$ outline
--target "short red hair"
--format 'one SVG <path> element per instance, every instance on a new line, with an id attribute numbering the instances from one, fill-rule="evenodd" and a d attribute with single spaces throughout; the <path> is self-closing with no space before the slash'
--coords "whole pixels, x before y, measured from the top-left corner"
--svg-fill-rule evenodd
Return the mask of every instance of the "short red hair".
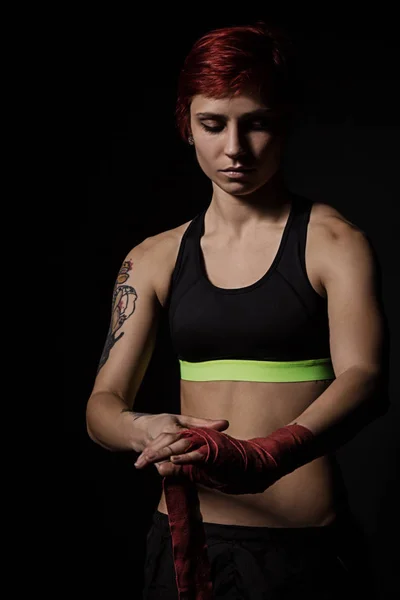
<path id="1" fill-rule="evenodd" d="M 253 26 L 236 26 L 213 30 L 200 38 L 194 45 L 186 58 L 178 80 L 178 93 L 176 109 L 177 127 L 182 138 L 187 141 L 190 134 L 190 105 L 194 95 L 201 94 L 211 98 L 220 98 L 238 95 L 250 86 L 256 86 L 264 102 L 271 104 L 282 110 L 283 114 L 290 115 L 294 105 L 294 95 L 291 69 L 293 55 L 293 45 L 287 33 L 275 26 L 258 23 Z"/>

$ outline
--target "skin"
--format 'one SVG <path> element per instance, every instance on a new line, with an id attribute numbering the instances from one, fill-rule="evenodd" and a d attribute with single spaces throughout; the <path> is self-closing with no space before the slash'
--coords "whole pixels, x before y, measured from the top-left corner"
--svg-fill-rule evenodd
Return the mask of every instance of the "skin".
<path id="1" fill-rule="evenodd" d="M 280 171 L 281 160 L 286 140 L 285 132 L 279 131 L 280 114 L 278 110 L 264 103 L 256 92 L 252 88 L 236 97 L 219 99 L 209 98 L 203 95 L 198 95 L 193 98 L 190 109 L 191 133 L 199 166 L 212 183 L 213 194 L 209 210 L 210 219 L 216 228 L 235 242 L 246 242 L 246 237 L 253 238 L 257 229 L 262 225 L 277 221 L 286 209 L 285 203 L 289 201 Z M 140 454 L 135 466 L 140 468 L 159 457 L 165 440 L 160 438 L 157 442 L 147 447 L 146 451 Z M 244 167 L 253 169 L 245 179 L 234 179 L 221 171 L 229 167 Z M 169 461 L 154 463 L 161 475 L 178 474 L 181 470 L 179 466 L 172 466 Z M 201 460 L 202 456 L 198 452 L 194 451 L 181 456 L 172 456 L 174 462 L 188 463 Z M 174 446 L 174 452 L 183 452 L 189 445 L 183 439 Z"/>
<path id="2" fill-rule="evenodd" d="M 364 234 L 330 205 L 314 203 L 308 229 L 306 255 L 307 276 L 316 293 L 328 299 L 331 356 L 336 377 L 334 381 L 315 381 L 283 383 L 213 381 L 207 382 L 181 381 L 181 414 L 196 417 L 228 420 L 229 426 L 224 432 L 239 439 L 266 436 L 280 427 L 296 422 L 318 434 L 341 422 L 373 394 L 380 372 L 380 353 L 383 331 L 376 293 L 372 253 Z M 290 197 L 279 170 L 286 137 L 278 130 L 276 117 L 254 92 L 250 91 L 234 98 L 212 99 L 197 95 L 192 101 L 190 122 L 197 162 L 212 183 L 212 199 L 205 217 L 205 232 L 201 244 L 208 278 L 214 285 L 224 288 L 244 287 L 250 285 L 264 274 L 275 256 L 290 207 Z M 296 526 L 328 524 L 335 516 L 335 486 L 332 457 L 325 456 L 315 460 L 283 478 L 261 494 L 228 496 L 199 485 L 199 500 L 204 521 L 247 525 Z M 147 444 L 136 464 L 138 469 L 154 463 L 161 476 L 179 474 L 180 466 L 174 462 L 180 454 L 182 463 L 194 463 L 202 458 L 197 451 L 185 452 L 189 444 L 176 432 L 162 434 Z M 162 306 L 168 294 L 168 282 L 187 223 L 168 234 L 170 253 L 165 252 L 166 244 L 164 234 L 156 242 L 160 256 L 170 257 L 159 276 L 157 294 Z M 243 179 L 231 179 L 220 171 L 238 165 L 255 169 Z M 167 514 L 163 495 L 157 508 Z M 260 109 L 272 116 L 260 120 Z"/>
<path id="3" fill-rule="evenodd" d="M 279 169 L 285 142 L 285 135 L 276 131 L 279 121 L 279 115 L 277 111 L 265 105 L 257 95 L 250 92 L 237 97 L 222 99 L 210 99 L 200 95 L 194 98 L 191 105 L 191 128 L 198 164 L 212 182 L 213 194 L 211 205 L 212 213 L 219 217 L 219 222 L 239 239 L 248 230 L 260 223 L 260 218 L 271 219 L 271 210 L 278 201 L 277 194 L 283 192 L 285 186 L 272 186 L 272 179 Z M 220 170 L 230 167 L 241 166 L 255 169 L 243 180 L 231 179 Z"/>

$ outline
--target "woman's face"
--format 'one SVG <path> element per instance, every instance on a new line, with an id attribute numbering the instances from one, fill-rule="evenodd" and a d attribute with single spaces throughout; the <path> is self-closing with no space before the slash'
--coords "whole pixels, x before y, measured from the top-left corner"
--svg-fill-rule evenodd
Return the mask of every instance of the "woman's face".
<path id="1" fill-rule="evenodd" d="M 257 94 L 245 93 L 239 96 L 231 98 L 215 99 L 196 94 L 192 101 L 190 111 L 190 124 L 198 162 L 205 174 L 217 185 L 229 194 L 240 195 L 251 193 L 267 182 L 279 168 L 284 141 L 284 135 L 279 130 L 279 114 L 265 105 Z M 237 167 L 238 171 L 228 171 Z"/>

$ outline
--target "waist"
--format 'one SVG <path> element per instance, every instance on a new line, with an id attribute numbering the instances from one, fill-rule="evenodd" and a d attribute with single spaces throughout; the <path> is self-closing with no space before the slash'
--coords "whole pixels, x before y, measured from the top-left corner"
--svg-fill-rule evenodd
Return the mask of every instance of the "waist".
<path id="1" fill-rule="evenodd" d="M 347 507 L 347 495 L 335 457 L 330 455 L 319 458 L 301 467 L 278 481 L 264 492 L 257 494 L 231 495 L 197 484 L 198 495 L 203 522 L 224 525 L 235 525 L 258 527 L 290 527 L 325 526 L 334 520 L 337 514 Z M 162 493 L 157 511 L 168 514 L 164 493 Z"/>
<path id="2" fill-rule="evenodd" d="M 230 541 L 237 540 L 280 540 L 286 537 L 301 539 L 304 535 L 311 536 L 315 536 L 324 535 L 329 532 L 333 532 L 345 524 L 353 523 L 354 519 L 349 507 L 343 507 L 333 518 L 329 523 L 319 526 L 277 527 L 263 526 L 250 526 L 234 524 L 226 524 L 203 521 L 204 530 L 207 538 L 217 536 L 221 538 L 225 538 Z M 155 525 L 162 530 L 165 537 L 171 537 L 168 515 L 157 509 L 153 513 L 152 520 Z"/>
<path id="3" fill-rule="evenodd" d="M 179 359 L 181 379 L 195 381 L 214 381 L 221 380 L 267 382 L 294 382 L 336 379 L 332 363 L 330 358 L 322 358 L 296 361 L 271 361 L 224 359 L 196 362 L 190 362 Z"/>

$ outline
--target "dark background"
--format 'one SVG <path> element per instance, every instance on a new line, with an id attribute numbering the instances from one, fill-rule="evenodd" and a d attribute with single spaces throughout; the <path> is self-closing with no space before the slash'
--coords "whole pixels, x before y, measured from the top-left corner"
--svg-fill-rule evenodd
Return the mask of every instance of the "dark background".
<path id="1" fill-rule="evenodd" d="M 71 543 L 67 574 L 88 597 L 140 598 L 145 537 L 161 492 L 161 480 L 155 468 L 137 473 L 130 453 L 110 453 L 91 442 L 85 431 L 85 409 L 108 328 L 112 290 L 118 269 L 127 252 L 143 239 L 191 219 L 211 201 L 211 186 L 196 164 L 193 149 L 184 145 L 177 135 L 174 119 L 177 77 L 186 53 L 198 37 L 212 28 L 270 18 L 287 29 L 297 46 L 299 79 L 303 98 L 298 121 L 290 140 L 284 162 L 285 177 L 290 190 L 330 204 L 367 233 L 375 248 L 382 268 L 384 305 L 391 332 L 390 409 L 337 452 L 348 490 L 350 506 L 366 534 L 379 600 L 394 597 L 395 561 L 399 533 L 396 507 L 399 502 L 397 473 L 399 402 L 395 387 L 395 366 L 399 359 L 398 232 L 399 108 L 399 36 L 393 12 L 381 9 L 360 14 L 274 11 L 234 19 L 206 17 L 202 6 L 191 15 L 154 13 L 136 16 L 93 14 L 84 30 L 79 72 L 76 77 L 76 97 L 82 108 L 76 151 L 82 158 L 83 184 L 65 212 L 65 419 L 70 461 L 77 456 L 76 472 L 69 490 L 66 522 Z M 160 326 L 156 349 L 134 404 L 137 411 L 179 413 L 179 370 L 170 343 L 165 319 Z"/>

